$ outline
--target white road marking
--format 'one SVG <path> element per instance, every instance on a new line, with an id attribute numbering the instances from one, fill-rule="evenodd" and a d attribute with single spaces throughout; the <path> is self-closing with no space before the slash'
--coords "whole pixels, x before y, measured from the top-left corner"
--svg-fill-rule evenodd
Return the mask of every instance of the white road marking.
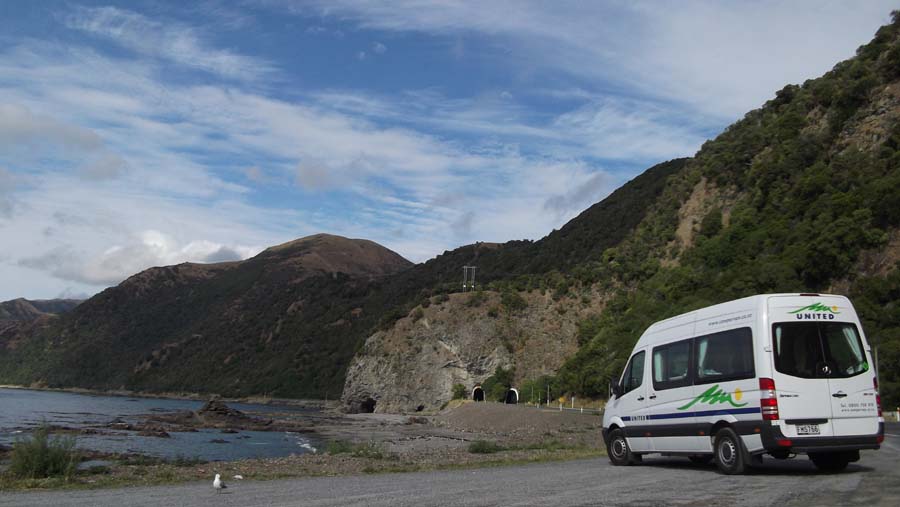
<path id="1" fill-rule="evenodd" d="M 899 437 L 900 437 L 900 435 L 897 434 L 885 433 L 886 436 Z"/>

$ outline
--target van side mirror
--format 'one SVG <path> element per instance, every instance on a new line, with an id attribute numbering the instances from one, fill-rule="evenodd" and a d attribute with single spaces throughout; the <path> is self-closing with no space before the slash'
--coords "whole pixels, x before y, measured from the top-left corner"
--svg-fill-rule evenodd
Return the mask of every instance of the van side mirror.
<path id="1" fill-rule="evenodd" d="M 610 379 L 609 389 L 613 396 L 617 398 L 621 397 L 623 393 L 623 390 L 617 379 Z"/>

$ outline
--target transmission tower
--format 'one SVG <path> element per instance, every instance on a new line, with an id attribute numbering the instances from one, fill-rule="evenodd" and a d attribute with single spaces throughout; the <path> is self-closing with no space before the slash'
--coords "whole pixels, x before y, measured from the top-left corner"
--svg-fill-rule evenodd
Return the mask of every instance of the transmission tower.
<path id="1" fill-rule="evenodd" d="M 463 292 L 471 291 L 475 290 L 475 274 L 476 266 L 463 266 Z"/>

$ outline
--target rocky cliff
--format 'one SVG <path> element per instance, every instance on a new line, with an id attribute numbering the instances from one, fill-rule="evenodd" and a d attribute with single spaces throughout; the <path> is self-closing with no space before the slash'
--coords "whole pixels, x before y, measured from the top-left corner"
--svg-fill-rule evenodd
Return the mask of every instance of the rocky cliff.
<path id="1" fill-rule="evenodd" d="M 431 298 L 424 306 L 419 306 L 387 330 L 377 332 L 368 338 L 347 373 L 342 402 L 345 410 L 352 412 L 407 412 L 438 409 L 451 399 L 453 384 L 463 384 L 469 392 L 499 369 L 515 369 L 515 382 L 555 373 L 565 360 L 577 350 L 578 323 L 602 310 L 605 295 L 597 293 L 579 298 L 569 297 L 554 299 L 549 291 L 533 291 L 502 295 L 492 291 L 453 294 Z"/>

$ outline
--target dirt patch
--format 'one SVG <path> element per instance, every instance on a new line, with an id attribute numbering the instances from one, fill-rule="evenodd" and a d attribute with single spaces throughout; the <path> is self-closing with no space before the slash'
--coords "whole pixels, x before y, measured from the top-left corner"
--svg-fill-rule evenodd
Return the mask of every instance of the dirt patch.
<path id="1" fill-rule="evenodd" d="M 555 439 L 570 445 L 602 446 L 600 432 L 602 425 L 602 418 L 594 414 L 583 414 L 576 412 L 539 408 L 523 405 L 510 405 L 490 403 L 468 403 L 435 417 L 435 425 L 465 433 L 490 437 L 505 443 L 520 442 L 524 444 L 539 443 L 548 439 Z"/>

